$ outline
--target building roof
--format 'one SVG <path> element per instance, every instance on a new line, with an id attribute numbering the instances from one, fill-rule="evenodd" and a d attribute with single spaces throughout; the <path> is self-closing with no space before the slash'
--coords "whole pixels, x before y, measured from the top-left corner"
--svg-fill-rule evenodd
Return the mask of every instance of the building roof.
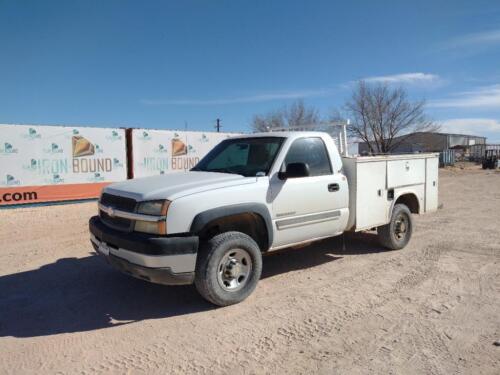
<path id="1" fill-rule="evenodd" d="M 485 139 L 488 137 L 474 135 L 466 134 L 450 133 L 440 132 L 423 131 L 419 132 L 415 132 L 404 135 L 401 136 L 408 136 L 412 134 L 434 134 L 450 136 L 456 136 L 474 138 L 480 138 Z"/>

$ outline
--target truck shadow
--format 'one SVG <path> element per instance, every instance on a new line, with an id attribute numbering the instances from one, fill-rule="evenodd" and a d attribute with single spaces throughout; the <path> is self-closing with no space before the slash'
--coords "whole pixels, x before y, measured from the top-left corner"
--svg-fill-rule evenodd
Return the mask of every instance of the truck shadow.
<path id="1" fill-rule="evenodd" d="M 262 278 L 271 277 L 275 275 L 314 267 L 326 263 L 341 259 L 345 256 L 382 252 L 387 250 L 377 243 L 377 236 L 373 233 L 358 233 L 354 234 L 348 233 L 347 234 L 315 242 L 309 245 L 298 248 L 290 248 L 277 251 L 264 257 L 263 262 L 263 267 Z"/>
<path id="2" fill-rule="evenodd" d="M 92 255 L 84 258 L 63 258 L 34 270 L 4 276 L 0 277 L 0 336 L 29 337 L 86 331 L 117 326 L 147 319 L 154 319 L 187 314 L 215 308 L 200 297 L 192 286 L 167 287 L 138 280 L 114 270 L 99 256 Z"/>
<path id="3" fill-rule="evenodd" d="M 100 256 L 93 255 L 82 258 L 63 258 L 33 270 L 0 276 L 0 337 L 10 336 L 17 337 L 33 337 L 94 330 L 128 324 L 147 319 L 158 319 L 211 310 L 217 308 L 200 298 L 194 286 L 180 286 L 170 287 L 152 284 L 129 277 L 111 269 Z M 314 244 L 299 250 L 291 250 L 286 254 L 265 256 L 263 278 L 300 269 L 305 269 L 338 259 L 346 255 L 380 251 L 374 250 L 372 238 L 368 243 L 363 238 L 346 241 L 347 246 L 342 251 L 342 242 L 339 237 Z"/>

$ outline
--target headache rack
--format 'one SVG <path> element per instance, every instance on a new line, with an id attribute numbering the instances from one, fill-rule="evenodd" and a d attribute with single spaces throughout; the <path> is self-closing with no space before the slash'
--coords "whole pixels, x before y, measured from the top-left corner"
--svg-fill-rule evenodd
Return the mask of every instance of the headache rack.
<path id="1" fill-rule="evenodd" d="M 284 127 L 269 128 L 268 131 L 271 132 L 299 131 L 319 131 L 328 133 L 333 139 L 336 145 L 339 152 L 342 156 L 348 156 L 347 131 L 347 125 L 349 125 L 349 121 L 344 122 L 341 121 L 337 122 L 320 122 L 316 124 L 306 124 L 298 126 Z"/>

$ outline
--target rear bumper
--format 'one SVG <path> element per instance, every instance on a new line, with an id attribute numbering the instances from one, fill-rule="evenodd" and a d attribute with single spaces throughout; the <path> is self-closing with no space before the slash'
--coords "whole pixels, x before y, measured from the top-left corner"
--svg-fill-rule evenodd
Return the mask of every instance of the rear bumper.
<path id="1" fill-rule="evenodd" d="M 155 283 L 170 285 L 176 285 L 191 284 L 194 279 L 194 275 L 198 245 L 198 237 L 194 236 L 186 237 L 156 237 L 151 235 L 135 233 L 126 233 L 112 229 L 103 224 L 98 216 L 93 216 L 89 222 L 89 226 L 91 243 L 98 254 L 104 256 L 111 265 L 121 271 L 132 276 Z"/>

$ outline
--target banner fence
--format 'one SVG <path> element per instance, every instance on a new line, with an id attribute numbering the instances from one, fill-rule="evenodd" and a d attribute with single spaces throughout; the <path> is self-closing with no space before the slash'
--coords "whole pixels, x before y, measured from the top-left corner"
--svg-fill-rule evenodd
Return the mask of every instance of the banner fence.
<path id="1" fill-rule="evenodd" d="M 97 198 L 103 187 L 112 182 L 133 178 L 187 171 L 191 168 L 211 149 L 221 141 L 233 135 L 229 133 L 134 129 L 24 125 L 0 125 L 0 206 Z"/>
<path id="2" fill-rule="evenodd" d="M 187 171 L 196 165 L 200 159 L 208 153 L 217 143 L 235 134 L 227 133 L 217 133 L 186 131 L 154 130 L 143 129 L 131 129 L 132 133 L 131 138 L 132 142 L 133 178 L 162 174 L 181 172 Z"/>

